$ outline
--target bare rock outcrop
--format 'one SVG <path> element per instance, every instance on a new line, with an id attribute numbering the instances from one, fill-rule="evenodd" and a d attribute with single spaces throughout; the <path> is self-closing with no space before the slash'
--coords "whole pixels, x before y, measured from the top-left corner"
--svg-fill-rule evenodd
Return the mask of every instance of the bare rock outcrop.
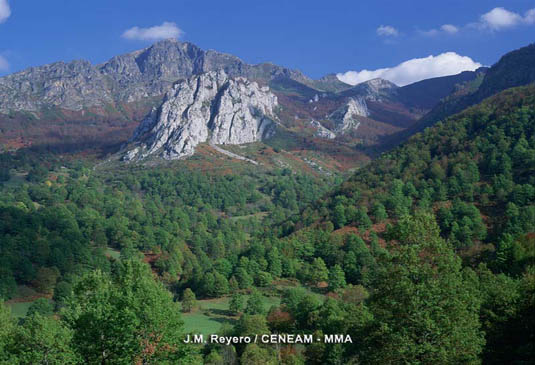
<path id="1" fill-rule="evenodd" d="M 123 156 L 127 160 L 139 160 L 151 156 L 159 156 L 165 159 L 177 159 L 192 155 L 199 143 L 208 142 L 215 145 L 252 143 L 267 138 L 274 133 L 276 116 L 275 109 L 278 105 L 277 98 L 269 89 L 242 77 L 230 78 L 225 71 L 221 70 L 203 73 L 176 84 L 167 94 L 163 103 L 158 109 L 154 109 L 135 131 L 131 141 L 134 146 Z"/>

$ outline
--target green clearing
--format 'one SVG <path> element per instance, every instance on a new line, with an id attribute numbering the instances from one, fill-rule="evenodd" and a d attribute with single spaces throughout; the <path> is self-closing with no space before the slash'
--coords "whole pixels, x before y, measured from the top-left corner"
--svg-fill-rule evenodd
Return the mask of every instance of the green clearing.
<path id="1" fill-rule="evenodd" d="M 116 250 L 117 249 L 109 248 L 109 247 L 105 249 L 105 255 L 108 257 L 110 257 L 117 260 L 120 259 L 120 251 Z"/>
<path id="2" fill-rule="evenodd" d="M 185 332 L 199 333 L 205 335 L 213 334 L 218 332 L 224 323 L 234 324 L 239 317 L 233 316 L 229 313 L 229 307 L 230 297 L 225 297 L 216 299 L 202 300 L 197 300 L 197 308 L 191 313 L 183 313 L 182 318 L 184 322 L 184 328 Z M 280 298 L 276 297 L 264 297 L 264 308 L 267 312 L 272 305 L 280 305 Z"/>
<path id="3" fill-rule="evenodd" d="M 20 318 L 25 317 L 27 312 L 29 308 L 33 302 L 16 302 L 12 303 L 7 303 L 7 304 L 11 309 L 11 311 L 12 317 L 16 318 Z"/>
<path id="4" fill-rule="evenodd" d="M 230 217 L 230 220 L 233 221 L 244 220 L 252 218 L 257 218 L 262 219 L 266 217 L 270 213 L 266 212 L 260 212 L 256 213 L 247 215 Z"/>
<path id="5" fill-rule="evenodd" d="M 38 293 L 32 288 L 28 286 L 22 285 L 17 286 L 17 292 L 14 298 L 6 302 L 6 305 L 11 308 L 12 317 L 17 318 L 25 317 L 28 310 L 32 303 L 40 297 L 44 296 Z"/>

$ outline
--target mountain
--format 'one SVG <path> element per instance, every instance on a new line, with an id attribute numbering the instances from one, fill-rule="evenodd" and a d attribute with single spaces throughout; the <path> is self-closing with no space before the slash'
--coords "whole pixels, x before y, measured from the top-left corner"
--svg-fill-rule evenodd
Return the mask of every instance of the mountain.
<path id="1" fill-rule="evenodd" d="M 387 153 L 360 170 L 312 209 L 305 212 L 296 228 L 321 225 L 331 221 L 335 228 L 354 227 L 363 234 L 368 230 L 383 230 L 385 223 L 394 222 L 404 215 L 419 209 L 431 209 L 437 212 L 443 235 L 451 238 L 459 250 L 469 250 L 466 244 L 470 238 L 472 245 L 499 242 L 505 233 L 515 234 L 532 232 L 535 227 L 535 195 L 533 190 L 535 163 L 535 85 L 506 90 L 413 136 L 402 145 Z M 526 208 L 525 216 L 509 212 L 511 202 L 521 211 Z M 466 254 L 479 254 L 473 250 Z M 369 218 L 373 218 L 373 227 Z"/>
<path id="2" fill-rule="evenodd" d="M 414 123 L 425 112 L 421 110 L 411 111 L 396 95 L 397 86 L 384 80 L 372 80 L 353 87 L 342 82 L 333 74 L 314 81 L 298 71 L 268 63 L 249 65 L 235 56 L 211 50 L 203 50 L 193 44 L 170 39 L 158 42 L 147 48 L 114 57 L 103 64 L 93 65 L 87 61 L 59 62 L 29 69 L 0 78 L 0 143 L 7 149 L 30 147 L 51 149 L 59 152 L 80 151 L 114 152 L 131 137 L 140 122 L 151 118 L 152 109 L 161 109 L 168 93 L 172 93 L 176 84 L 192 82 L 198 75 L 206 75 L 213 71 L 223 71 L 229 79 L 243 78 L 261 88 L 266 87 L 277 97 L 277 107 L 274 111 L 278 133 L 272 143 L 279 148 L 327 151 L 331 154 L 350 156 L 347 167 L 354 165 L 369 153 L 357 146 L 374 148 L 380 138 L 399 131 Z M 199 120 L 191 120 L 193 126 Z M 204 125 L 211 124 L 206 119 Z"/>
<path id="3" fill-rule="evenodd" d="M 132 138 L 135 147 L 130 149 L 125 156 L 126 160 L 143 159 L 151 155 L 157 155 L 167 159 L 176 159 L 192 155 L 199 143 L 208 142 L 212 145 L 241 144 L 259 141 L 273 133 L 275 115 L 274 110 L 278 105 L 276 96 L 270 92 L 268 87 L 261 87 L 256 83 L 241 77 L 234 79 L 228 77 L 224 70 L 207 72 L 193 77 L 182 83 L 177 83 L 167 95 L 161 107 L 153 111 L 136 129 Z"/>
<path id="4" fill-rule="evenodd" d="M 171 104 L 170 99 L 176 99 L 180 84 L 189 85 L 198 82 L 200 76 L 222 71 L 230 81 L 266 89 L 276 97 L 277 103 L 270 118 L 275 121 L 266 137 L 219 139 L 224 144 L 261 141 L 277 149 L 315 151 L 323 155 L 320 159 L 331 158 L 338 161 L 342 155 L 348 156 L 346 167 L 355 167 L 389 146 L 404 140 L 422 125 L 421 118 L 437 104 L 448 105 L 448 100 L 457 100 L 478 87 L 485 69 L 422 81 L 402 88 L 386 80 L 375 79 L 353 86 L 342 83 L 333 73 L 318 80 L 312 80 L 300 72 L 270 63 L 249 65 L 235 56 L 211 50 L 203 50 L 193 44 L 170 39 L 156 43 L 144 49 L 114 57 L 103 64 L 93 65 L 87 61 L 59 62 L 29 69 L 0 78 L 0 142 L 5 148 L 38 147 L 60 151 L 96 151 L 104 153 L 115 152 L 128 140 L 152 149 L 136 128 L 156 125 L 164 107 L 174 116 L 184 105 Z M 481 90 L 487 90 L 499 82 L 491 80 L 507 79 L 507 69 L 514 67 L 514 61 L 506 61 L 506 66 L 489 71 L 488 81 L 484 81 Z M 208 136 L 213 132 L 211 119 L 199 121 L 199 116 L 186 114 L 178 124 L 194 132 L 199 125 L 206 125 Z M 177 158 L 191 155 L 192 147 L 177 153 L 165 140 L 154 144 L 174 152 L 166 156 Z M 230 125 L 231 114 L 219 110 L 199 115 L 209 118 L 217 114 L 224 125 Z M 202 102 L 217 106 L 220 95 L 216 93 Z M 245 123 L 253 129 L 238 134 L 256 135 L 256 123 Z M 196 143 L 209 141 L 204 135 L 195 137 Z M 245 104 L 233 103 L 232 108 L 245 108 Z M 520 77 L 513 77 L 514 83 L 523 82 Z M 254 112 L 250 115 L 243 118 L 252 121 Z"/>
<path id="5" fill-rule="evenodd" d="M 222 70 L 231 77 L 244 77 L 264 87 L 276 80 L 292 82 L 304 88 L 310 88 L 316 82 L 297 71 L 269 63 L 250 65 L 234 56 L 210 50 L 202 50 L 194 44 L 168 39 L 134 52 L 117 56 L 102 64 L 92 65 L 87 61 L 59 62 L 29 69 L 0 78 L 0 143 L 8 149 L 27 147 L 44 148 L 62 152 L 83 150 L 113 152 L 131 137 L 133 131 L 154 107 L 160 106 L 165 95 L 175 83 L 206 72 Z M 332 85 L 345 85 L 335 79 L 318 80 L 322 90 L 312 89 L 316 92 L 323 92 Z"/>
<path id="6" fill-rule="evenodd" d="M 465 71 L 455 75 L 433 78 L 424 80 L 407 85 L 398 89 L 399 98 L 408 105 L 416 108 L 425 109 L 430 109 L 434 107 L 438 101 L 448 96 L 453 93 L 462 85 L 472 82 L 479 77 L 482 77 L 489 68 L 482 67 L 474 71 Z"/>
<path id="7" fill-rule="evenodd" d="M 75 111 L 93 107 L 103 107 L 110 104 L 135 102 L 145 98 L 163 96 L 176 81 L 198 74 L 221 69 L 231 76 L 241 76 L 266 82 L 274 78 L 283 76 L 306 84 L 313 81 L 299 72 L 271 64 L 249 65 L 234 56 L 210 50 L 205 51 L 193 44 L 170 39 L 158 42 L 147 48 L 127 54 L 114 57 L 103 64 L 93 66 L 87 61 L 80 60 L 67 63 L 59 62 L 39 67 L 35 67 L 0 78 L 0 112 L 6 113 L 20 111 L 38 112 L 44 107 L 55 106 L 59 108 Z"/>
<path id="8" fill-rule="evenodd" d="M 417 130 L 421 130 L 437 121 L 460 111 L 508 88 L 526 85 L 535 81 L 535 43 L 511 52 L 505 55 L 494 65 L 482 73 L 480 69 L 476 71 L 481 73 L 479 77 L 470 82 L 464 84 L 464 87 L 457 90 L 448 97 L 444 99 L 437 105 L 422 119 L 418 125 Z"/>
<path id="9" fill-rule="evenodd" d="M 362 168 L 340 186 L 295 217 L 296 224 L 285 222 L 287 232 L 282 245 L 290 260 L 309 263 L 310 275 L 317 281 L 316 272 L 327 272 L 328 286 L 336 288 L 338 277 L 370 293 L 355 303 L 360 307 L 367 307 L 376 323 L 362 332 L 364 345 L 357 359 L 366 363 L 384 363 L 384 357 L 399 351 L 394 363 L 406 354 L 418 354 L 406 363 L 418 362 L 444 332 L 442 328 L 428 341 L 420 336 L 423 321 L 426 333 L 432 333 L 446 316 L 451 316 L 445 323 L 455 323 L 453 333 L 464 325 L 452 313 L 452 300 L 473 310 L 471 317 L 477 325 L 471 339 L 479 338 L 480 347 L 474 352 L 485 364 L 528 363 L 534 356 L 531 333 L 533 325 L 533 266 L 535 262 L 535 115 L 535 85 L 508 89 L 429 128 Z M 434 280 L 443 280 L 446 272 L 453 269 L 462 274 L 456 279 L 472 291 L 464 296 L 450 278 L 438 285 Z M 295 327 L 308 325 L 309 317 L 304 317 Z M 452 353 L 459 354 L 458 341 L 453 341 Z M 399 332 L 415 334 L 399 340 Z M 427 363 L 445 363 L 449 361 L 428 359 Z M 425 320 L 414 320 L 422 312 L 426 313 Z M 455 258 L 448 263 L 439 262 L 447 257 Z M 406 350 L 421 346 L 422 352 Z M 384 270 L 385 259 L 391 270 Z M 338 298 L 348 300 L 345 293 Z M 432 287 L 432 295 L 425 291 Z"/>

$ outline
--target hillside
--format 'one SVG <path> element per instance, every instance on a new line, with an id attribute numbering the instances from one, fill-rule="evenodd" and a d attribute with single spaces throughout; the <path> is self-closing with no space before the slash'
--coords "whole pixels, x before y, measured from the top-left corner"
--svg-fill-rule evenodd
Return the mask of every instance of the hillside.
<path id="1" fill-rule="evenodd" d="M 418 124 L 417 128 L 421 130 L 437 121 L 478 103 L 484 99 L 512 87 L 521 86 L 529 84 L 535 81 L 535 43 L 525 47 L 512 51 L 501 57 L 498 62 L 488 69 L 483 78 L 476 83 L 467 83 L 465 87 L 455 92 L 433 108 Z"/>
<path id="2" fill-rule="evenodd" d="M 412 137 L 405 143 L 362 168 L 340 186 L 297 216 L 295 225 L 287 224 L 288 233 L 283 242 L 285 254 L 296 264 L 304 262 L 297 275 L 313 281 L 319 277 L 314 272 L 324 270 L 329 273 L 329 287 L 335 286 L 339 277 L 361 288 L 359 304 L 371 311 L 374 318 L 364 330 L 364 345 L 355 351 L 370 362 L 380 361 L 390 354 L 397 359 L 404 357 L 410 362 L 417 348 L 431 356 L 424 346 L 447 346 L 421 341 L 419 331 L 434 333 L 433 327 L 451 315 L 457 329 L 468 325 L 466 313 L 455 315 L 451 300 L 472 307 L 472 324 L 483 331 L 487 345 L 473 349 L 486 364 L 523 363 L 534 356 L 529 333 L 535 323 L 530 307 L 534 304 L 533 268 L 535 258 L 535 85 L 507 90 Z M 475 345 L 483 339 L 466 326 L 464 335 L 473 336 L 467 343 Z M 363 321 L 366 313 L 352 314 L 351 309 L 346 309 L 347 320 L 356 314 Z M 415 323 L 413 319 L 421 315 L 425 317 L 426 324 Z M 462 258 L 463 277 L 445 279 L 447 275 L 460 275 Z M 400 331 L 416 338 L 398 338 Z M 430 301 L 436 307 L 428 312 Z M 462 290 L 473 291 L 463 297 Z M 442 285 L 434 281 L 444 277 Z M 444 308 L 448 314 L 437 315 Z M 298 320 L 296 326 L 307 326 Z M 295 316 L 295 308 L 288 312 Z M 353 355 L 347 350 L 347 359 Z M 408 353 L 405 346 L 412 348 Z"/>
<path id="3" fill-rule="evenodd" d="M 488 99 L 476 106 L 451 117 L 422 133 L 415 135 L 399 147 L 385 154 L 356 173 L 316 209 L 305 212 L 305 221 L 314 222 L 318 219 L 324 223 L 331 221 L 335 227 L 358 226 L 362 223 L 357 216 L 341 214 L 342 210 L 354 206 L 365 207 L 375 222 L 386 221 L 375 216 L 384 210 L 390 219 L 396 219 L 419 208 L 434 210 L 449 217 L 441 227 L 443 235 L 455 240 L 459 249 L 466 249 L 487 242 L 497 244 L 506 232 L 529 233 L 534 228 L 532 218 L 534 206 L 535 132 L 534 122 L 535 86 L 529 86 L 508 90 Z M 457 217 L 451 203 L 468 206 L 475 214 L 469 218 L 476 221 L 468 228 L 461 223 L 467 213 L 460 212 Z M 528 220 L 521 219 L 523 226 L 511 228 L 517 224 L 516 217 L 510 217 L 507 212 L 512 206 Z M 329 214 L 321 214 L 321 207 L 330 207 Z M 471 232 L 478 224 L 480 232 Z M 504 222 L 504 217 L 511 218 Z M 457 235 L 461 230 L 465 233 Z"/>
<path id="4" fill-rule="evenodd" d="M 275 111 L 276 128 L 262 142 L 261 147 L 291 152 L 307 166 L 306 160 L 296 155 L 301 151 L 308 155 L 315 155 L 326 170 L 341 171 L 361 166 L 375 156 L 377 150 L 384 149 L 384 141 L 397 136 L 413 127 L 421 117 L 457 84 L 473 78 L 473 72 L 423 81 L 400 88 L 385 80 L 372 80 L 353 86 L 342 83 L 332 74 L 317 80 L 312 80 L 298 71 L 269 63 L 250 65 L 235 56 L 211 50 L 204 50 L 191 43 L 171 39 L 158 42 L 147 48 L 114 57 L 102 64 L 94 65 L 87 61 L 58 62 L 25 70 L 0 78 L 0 143 L 5 151 L 26 148 L 64 153 L 80 153 L 102 157 L 115 153 L 130 139 L 143 121 L 151 118 L 151 109 L 159 109 L 176 88 L 211 72 L 223 72 L 231 79 L 245 78 L 248 84 L 266 87 L 277 96 L 278 105 Z M 198 125 L 203 122 L 191 116 L 183 124 Z M 230 139 L 234 141 L 259 141 L 257 137 L 246 139 Z M 259 148 L 251 157 L 261 159 Z M 239 133 L 252 134 L 257 133 L 250 130 Z"/>

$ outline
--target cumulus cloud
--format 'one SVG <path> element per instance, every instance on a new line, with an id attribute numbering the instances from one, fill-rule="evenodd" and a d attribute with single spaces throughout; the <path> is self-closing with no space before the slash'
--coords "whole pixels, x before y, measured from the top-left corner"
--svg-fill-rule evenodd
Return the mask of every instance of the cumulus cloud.
<path id="1" fill-rule="evenodd" d="M 5 71 L 7 71 L 9 68 L 9 64 L 7 60 L 2 56 L 0 54 L 0 72 Z"/>
<path id="2" fill-rule="evenodd" d="M 474 29 L 484 31 L 484 30 L 499 31 L 521 25 L 531 25 L 535 24 L 535 8 L 527 10 L 523 15 L 510 11 L 502 7 L 497 7 L 480 16 L 479 20 L 468 24 L 464 26 L 458 26 L 451 24 L 445 24 L 439 27 L 424 31 L 420 31 L 420 34 L 427 36 L 436 36 L 444 34 L 456 34 L 466 29 Z"/>
<path id="3" fill-rule="evenodd" d="M 497 7 L 482 15 L 481 15 L 479 23 L 475 23 L 476 27 L 483 29 L 488 29 L 494 31 L 499 31 L 505 29 L 514 27 L 522 24 L 527 25 L 535 24 L 535 8 L 527 10 L 524 15 L 510 11 L 502 7 Z"/>
<path id="4" fill-rule="evenodd" d="M 178 38 L 184 33 L 175 23 L 171 22 L 163 22 L 161 25 L 145 28 L 135 26 L 125 31 L 122 35 L 123 38 L 133 40 L 147 40 L 152 41 L 165 39 L 172 38 Z"/>
<path id="5" fill-rule="evenodd" d="M 483 26 L 493 30 L 499 30 L 505 28 L 511 27 L 517 25 L 522 22 L 522 17 L 518 14 L 507 10 L 501 7 L 497 7 L 486 13 L 481 16 L 481 23 Z"/>
<path id="6" fill-rule="evenodd" d="M 454 34 L 458 32 L 459 31 L 458 27 L 455 26 L 451 24 L 443 24 L 440 29 L 444 32 L 451 34 Z"/>
<path id="7" fill-rule="evenodd" d="M 530 24 L 535 24 L 535 8 L 527 11 L 524 18 L 525 23 Z"/>
<path id="8" fill-rule="evenodd" d="M 351 71 L 337 74 L 338 79 L 343 82 L 351 85 L 355 85 L 375 78 L 382 78 L 390 81 L 400 86 L 406 85 L 429 78 L 458 74 L 463 71 L 472 71 L 482 66 L 480 63 L 473 61 L 470 57 L 458 55 L 456 52 L 447 52 L 435 56 L 431 55 L 424 58 L 417 58 L 406 61 L 394 67 L 374 70 Z"/>
<path id="9" fill-rule="evenodd" d="M 11 12 L 9 4 L 7 0 L 0 0 L 0 23 L 4 22 L 11 14 Z"/>
<path id="10" fill-rule="evenodd" d="M 459 28 L 458 27 L 451 24 L 444 24 L 438 29 L 433 29 L 426 31 L 421 31 L 421 35 L 422 34 L 426 36 L 437 36 L 441 34 L 451 34 L 449 35 L 455 34 L 459 32 Z"/>
<path id="11" fill-rule="evenodd" d="M 390 37 L 395 37 L 399 35 L 399 33 L 397 29 L 391 26 L 387 25 L 382 25 L 378 27 L 376 31 L 377 35 L 381 36 Z"/>

